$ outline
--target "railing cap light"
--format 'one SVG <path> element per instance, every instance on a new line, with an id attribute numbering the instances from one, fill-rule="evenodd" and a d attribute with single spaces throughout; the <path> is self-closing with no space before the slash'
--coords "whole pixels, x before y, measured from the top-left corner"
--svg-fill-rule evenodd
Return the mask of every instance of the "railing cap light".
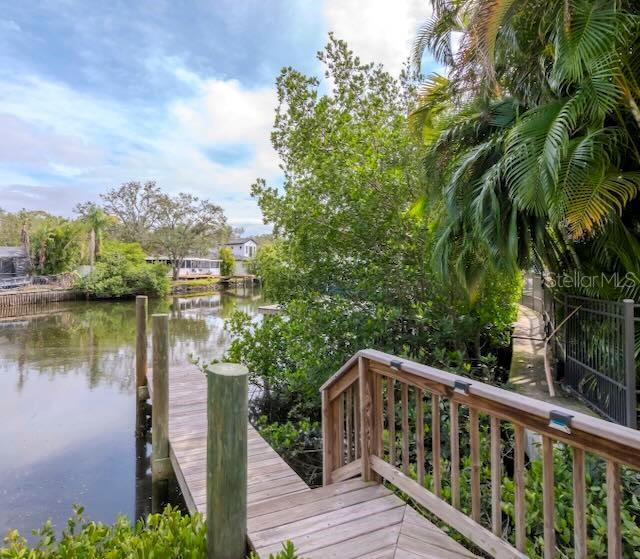
<path id="1" fill-rule="evenodd" d="M 460 393 L 465 395 L 469 394 L 469 390 L 471 385 L 471 383 L 464 381 L 459 380 L 455 380 L 454 383 L 454 392 Z"/>
<path id="2" fill-rule="evenodd" d="M 549 414 L 549 427 L 562 431 L 566 433 L 571 433 L 571 424 L 573 416 L 569 414 L 556 410 L 551 410 Z"/>
<path id="3" fill-rule="evenodd" d="M 395 370 L 400 371 L 402 368 L 402 362 L 398 360 L 391 360 L 389 364 L 390 368 Z"/>

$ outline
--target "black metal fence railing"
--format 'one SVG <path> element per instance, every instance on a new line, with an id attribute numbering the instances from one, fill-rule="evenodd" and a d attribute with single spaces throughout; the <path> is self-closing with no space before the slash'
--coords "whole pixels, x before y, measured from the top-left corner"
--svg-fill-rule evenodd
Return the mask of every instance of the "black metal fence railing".
<path id="1" fill-rule="evenodd" d="M 560 313 L 556 313 L 556 321 L 575 311 L 564 326 L 564 383 L 572 390 L 581 395 L 609 419 L 633 428 L 637 427 L 636 371 L 634 349 L 634 302 L 629 300 L 622 302 L 597 300 L 583 297 L 563 296 Z"/>
<path id="2" fill-rule="evenodd" d="M 638 364 L 636 360 L 636 326 L 640 321 L 636 315 L 639 308 L 632 300 L 612 301 L 565 294 L 555 295 L 540 276 L 528 275 L 521 303 L 542 314 L 545 324 L 545 331 L 547 336 L 559 325 L 565 321 L 555 337 L 554 349 L 557 375 L 568 389 L 586 401 L 592 407 L 608 419 L 637 429 L 637 389 Z"/>

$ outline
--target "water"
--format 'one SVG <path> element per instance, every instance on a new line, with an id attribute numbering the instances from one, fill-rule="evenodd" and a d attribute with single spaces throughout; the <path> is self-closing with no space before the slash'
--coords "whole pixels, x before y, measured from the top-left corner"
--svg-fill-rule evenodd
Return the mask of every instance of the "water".
<path id="1" fill-rule="evenodd" d="M 39 314 L 0 321 L 0 537 L 14 527 L 26 536 L 50 517 L 59 530 L 70 515 L 74 503 L 81 503 L 91 519 L 111 523 L 119 513 L 133 519 L 149 511 L 150 479 L 140 458 L 151 451 L 146 445 L 135 444 L 135 301 L 120 302 L 79 302 L 57 303 Z M 171 359 L 173 363 L 183 362 L 190 353 L 204 360 L 221 358 L 230 340 L 223 323 L 237 309 L 257 317 L 257 307 L 263 302 L 258 288 L 241 288 L 220 293 L 149 301 L 149 312 L 170 312 Z"/>

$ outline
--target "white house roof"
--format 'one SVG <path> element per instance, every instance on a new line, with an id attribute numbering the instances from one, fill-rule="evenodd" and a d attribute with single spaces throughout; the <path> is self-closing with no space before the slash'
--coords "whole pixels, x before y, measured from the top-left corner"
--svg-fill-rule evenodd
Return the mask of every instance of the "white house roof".
<path id="1" fill-rule="evenodd" d="M 239 245 L 243 245 L 250 241 L 256 243 L 255 239 L 254 239 L 250 237 L 246 237 L 248 238 L 244 238 L 232 239 L 225 243 L 226 246 Z"/>
<path id="2" fill-rule="evenodd" d="M 26 252 L 23 247 L 19 246 L 0 246 L 0 258 L 23 258 L 27 257 Z"/>

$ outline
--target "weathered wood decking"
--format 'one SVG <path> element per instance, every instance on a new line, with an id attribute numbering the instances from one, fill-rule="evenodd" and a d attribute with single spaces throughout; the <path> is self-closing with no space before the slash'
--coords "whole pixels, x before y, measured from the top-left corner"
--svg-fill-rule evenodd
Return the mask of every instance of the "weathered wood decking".
<path id="1" fill-rule="evenodd" d="M 306 559 L 323 558 L 392 558 L 401 559 L 424 558 L 440 559 L 471 558 L 475 556 L 417 513 L 387 488 L 374 482 L 365 483 L 358 478 L 311 490 L 250 425 L 248 443 L 248 538 L 260 557 L 265 558 L 281 549 L 282 542 L 289 540 L 295 544 L 298 554 Z M 206 405 L 207 391 L 206 378 L 195 365 L 171 367 L 169 378 L 169 426 L 170 460 L 190 512 L 206 513 L 206 440 L 207 418 Z"/>

